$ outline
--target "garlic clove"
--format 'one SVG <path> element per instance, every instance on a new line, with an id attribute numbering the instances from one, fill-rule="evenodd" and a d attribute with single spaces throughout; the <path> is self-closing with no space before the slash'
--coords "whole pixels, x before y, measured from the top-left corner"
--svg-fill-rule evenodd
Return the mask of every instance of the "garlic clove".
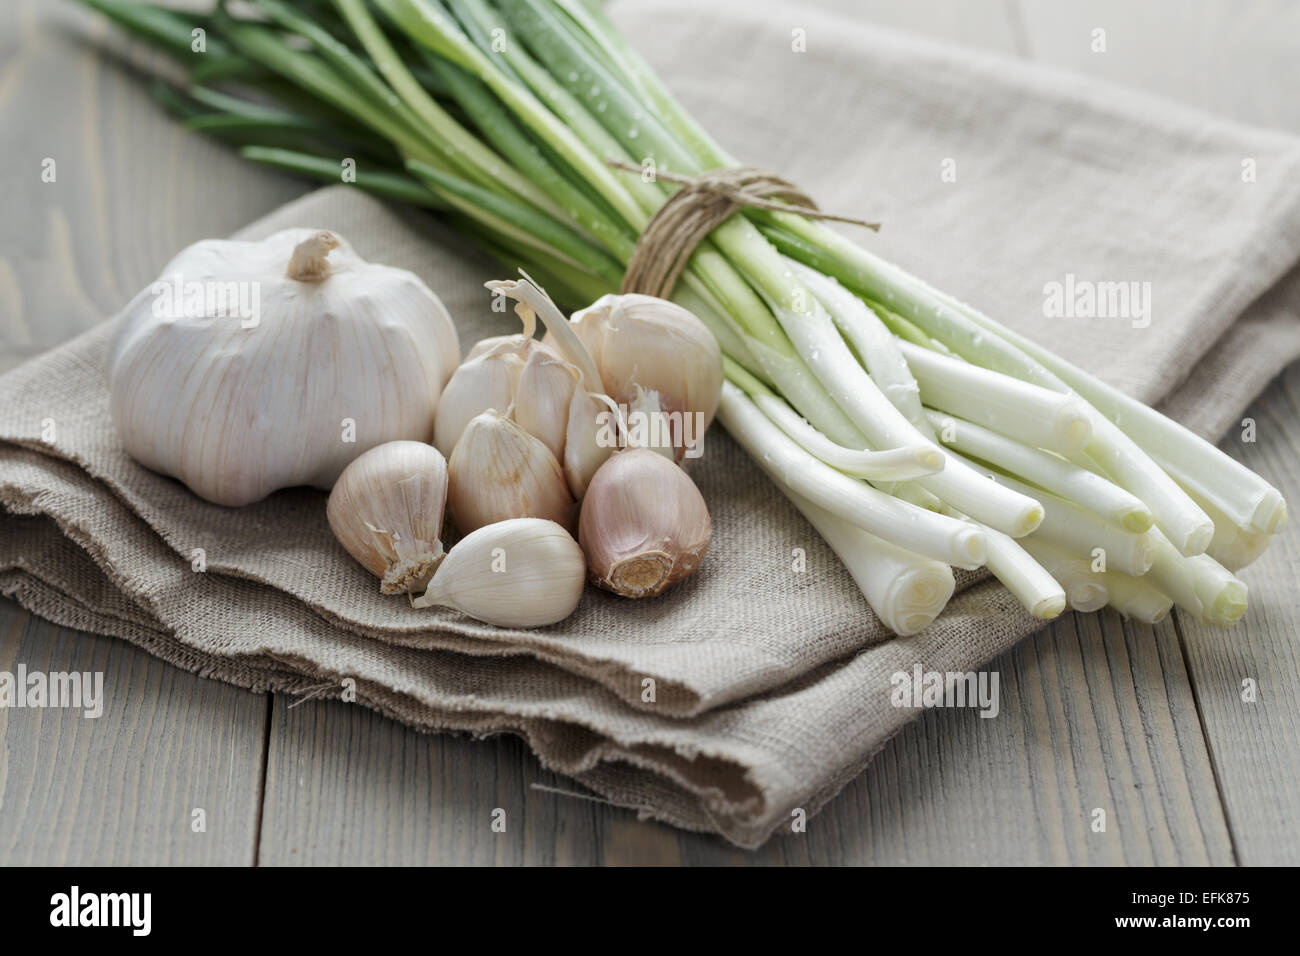
<path id="1" fill-rule="evenodd" d="M 451 549 L 422 596 L 411 601 L 414 607 L 449 606 L 481 621 L 503 627 L 532 628 L 556 623 L 572 614 L 581 599 L 587 566 L 581 549 L 565 529 L 552 521 L 536 518 L 517 518 L 486 525 L 467 535 Z"/>
<path id="2" fill-rule="evenodd" d="M 331 530 L 348 553 L 381 581 L 380 590 L 386 594 L 422 591 L 444 555 L 440 539 L 448 484 L 448 468 L 442 455 L 434 447 L 415 441 L 393 441 L 374 447 L 357 458 L 344 470 L 328 498 L 327 515 Z"/>
<path id="3" fill-rule="evenodd" d="M 450 458 L 462 433 L 471 419 L 489 409 L 507 410 L 511 407 L 525 363 L 525 357 L 528 347 L 520 336 L 505 337 L 514 341 L 502 341 L 461 365 L 451 377 L 438 404 L 434 426 L 434 444 L 446 457 Z"/>
<path id="4" fill-rule="evenodd" d="M 562 460 L 564 449 L 569 407 L 575 390 L 577 371 L 572 365 L 557 358 L 546 348 L 539 343 L 531 351 L 518 380 L 513 409 L 513 418 L 526 431 L 543 442 L 558 460 Z"/>
<path id="5" fill-rule="evenodd" d="M 590 576 L 601 587 L 632 599 L 656 595 L 696 570 L 706 554 L 711 534 L 711 521 L 702 495 L 686 473 L 665 457 L 645 448 L 631 448 L 614 454 L 594 475 L 582 502 L 578 539 L 587 559 Z"/>
<path id="6" fill-rule="evenodd" d="M 511 518 L 534 517 L 549 519 L 567 527 L 571 527 L 574 501 L 559 464 L 547 446 L 513 421 L 490 410 L 471 419 L 456 445 L 448 465 L 449 477 L 448 504 L 460 533 L 468 533 L 486 525 Z"/>
<path id="7" fill-rule="evenodd" d="M 528 393 L 519 404 L 528 406 L 525 429 L 548 444 L 557 456 L 561 455 L 566 408 L 575 373 L 563 374 L 566 363 L 544 343 L 524 333 L 483 339 L 472 348 L 465 362 L 454 372 L 443 393 L 435 423 L 434 444 L 449 458 L 468 420 L 489 409 L 509 410 L 515 405 L 521 382 L 530 361 L 537 357 L 526 384 Z M 551 368 L 549 362 L 557 363 L 561 367 Z"/>
<path id="8" fill-rule="evenodd" d="M 656 394 L 660 410 L 671 425 L 676 445 L 676 459 L 681 460 L 688 446 L 697 445 L 715 414 L 720 400 L 723 375 L 721 351 L 715 338 L 695 315 L 675 303 L 643 294 L 607 295 L 572 316 L 571 326 L 599 368 L 604 390 L 619 403 L 632 406 L 637 396 L 637 387 Z"/>
<path id="9" fill-rule="evenodd" d="M 563 458 L 563 470 L 571 492 L 576 499 L 582 499 L 594 475 L 608 459 L 618 445 L 618 431 L 612 412 L 601 398 L 575 387 L 568 410 Z"/>

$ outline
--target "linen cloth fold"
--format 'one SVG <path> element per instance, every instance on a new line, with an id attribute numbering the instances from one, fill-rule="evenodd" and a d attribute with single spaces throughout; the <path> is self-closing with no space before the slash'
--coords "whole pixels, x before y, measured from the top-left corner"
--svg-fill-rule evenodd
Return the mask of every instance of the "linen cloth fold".
<path id="1" fill-rule="evenodd" d="M 1037 626 L 995 581 L 961 574 L 959 592 L 933 628 L 908 640 L 890 637 L 833 554 L 719 428 L 692 470 L 714 517 L 714 539 L 703 569 L 662 597 L 633 604 L 589 587 L 577 614 L 553 628 L 517 632 L 478 625 L 444 609 L 415 611 L 401 598 L 386 597 L 329 535 L 322 492 L 292 489 L 243 510 L 217 507 L 133 463 L 119 445 L 108 413 L 104 363 L 110 322 L 0 377 L 0 589 L 37 613 L 69 627 L 122 637 L 179 666 L 251 689 L 302 693 L 351 676 L 361 702 L 421 730 L 521 734 L 545 765 L 642 814 L 754 847 L 801 809 L 815 813 L 916 713 L 890 705 L 890 674 L 921 662 L 927 670 L 975 670 Z M 1240 127 L 1064 75 L 905 37 L 802 8 L 734 1 L 702 5 L 666 2 L 614 5 L 614 16 L 708 130 L 745 162 L 779 170 L 830 210 L 884 220 L 882 233 L 854 238 L 1147 401 L 1157 401 L 1203 435 L 1217 436 L 1300 349 L 1300 143 L 1284 135 Z M 493 313 L 481 282 L 505 273 L 420 212 L 391 208 L 343 185 L 292 202 L 240 234 L 252 238 L 292 226 L 327 228 L 344 235 L 365 258 L 414 270 L 439 294 L 457 321 L 464 351 L 479 337 L 516 331 L 512 316 Z M 1137 282 L 1130 315 L 1051 316 L 1045 289 L 1069 283 Z M 793 26 L 807 30 L 807 52 L 790 49 Z M 1243 156 L 1254 160 L 1255 181 L 1243 180 Z"/>

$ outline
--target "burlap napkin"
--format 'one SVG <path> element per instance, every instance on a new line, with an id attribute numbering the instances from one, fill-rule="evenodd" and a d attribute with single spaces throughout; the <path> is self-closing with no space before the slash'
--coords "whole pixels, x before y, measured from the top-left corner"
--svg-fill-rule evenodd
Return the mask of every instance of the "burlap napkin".
<path id="1" fill-rule="evenodd" d="M 174 481 L 143 471 L 120 451 L 107 412 L 102 369 L 108 324 L 0 378 L 0 588 L 43 616 L 84 630 L 119 635 L 180 666 L 251 688 L 303 693 L 352 677 L 360 701 L 420 729 L 521 733 L 545 764 L 644 814 L 755 846 L 800 807 L 814 813 L 916 712 L 891 707 L 889 675 L 919 663 L 934 671 L 975 669 L 1030 631 L 1034 624 L 997 584 L 970 577 L 939 623 L 918 638 L 891 641 L 830 552 L 721 431 L 714 430 L 694 473 L 715 518 L 714 544 L 703 570 L 660 600 L 631 604 L 590 589 L 575 617 L 548 630 L 516 632 L 480 627 L 444 611 L 413 611 L 400 599 L 384 598 L 328 535 L 320 493 L 294 490 L 237 512 L 202 503 Z M 1233 126 L 1020 65 L 934 46 L 801 9 L 742 3 L 616 5 L 615 15 L 706 126 L 746 161 L 782 170 L 831 209 L 885 219 L 884 233 L 859 239 L 1148 400 L 1161 398 L 1202 433 L 1216 435 L 1300 348 L 1300 277 L 1292 271 L 1300 246 L 1300 146 L 1287 137 Z M 463 343 L 511 330 L 508 318 L 491 312 L 480 282 L 500 271 L 419 213 L 390 209 L 346 187 L 333 187 L 284 208 L 245 231 L 255 237 L 292 225 L 336 229 L 367 258 L 413 269 L 438 291 L 457 320 Z M 1151 282 L 1151 323 L 1143 329 L 1127 319 L 1051 319 L 1044 317 L 1044 286 L 1070 274 L 1081 280 Z M 804 30 L 806 53 L 790 47 L 794 29 Z M 1243 159 L 1254 161 L 1255 181 L 1243 181 Z M 199 548 L 207 570 L 192 570 Z"/>

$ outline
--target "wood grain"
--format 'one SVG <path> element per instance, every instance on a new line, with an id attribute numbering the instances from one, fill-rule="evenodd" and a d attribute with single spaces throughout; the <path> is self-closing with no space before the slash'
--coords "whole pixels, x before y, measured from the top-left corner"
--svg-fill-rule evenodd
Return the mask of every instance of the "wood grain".
<path id="1" fill-rule="evenodd" d="M 115 640 L 66 630 L 33 617 L 6 599 L 0 603 L 0 670 L 14 675 L 21 662 L 29 672 L 100 672 L 103 676 L 103 713 L 88 719 L 80 708 L 0 709 L 0 860 L 7 865 L 144 865 L 179 864 L 246 865 L 254 861 L 267 698 L 187 673 Z M 194 810 L 203 810 L 205 831 L 196 833 Z"/>
<path id="2" fill-rule="evenodd" d="M 1300 681 L 1300 598 L 1297 594 L 1300 542 L 1293 526 L 1277 538 L 1260 560 L 1240 573 L 1250 588 L 1250 604 L 1246 616 L 1230 633 L 1182 618 L 1179 622 L 1196 699 L 1239 861 L 1246 865 L 1300 865 Z M 1300 499 L 1300 368 L 1293 365 L 1246 414 L 1257 421 L 1256 442 L 1245 445 L 1230 435 L 1220 447 L 1247 465 L 1274 480 L 1290 503 Z M 1246 679 L 1257 686 L 1257 699 L 1251 703 L 1242 698 Z"/>
<path id="3" fill-rule="evenodd" d="M 711 836 L 684 833 L 585 798 L 581 787 L 546 773 L 513 737 L 481 741 L 423 735 L 339 701 L 275 704 L 260 855 L 262 863 L 467 864 L 757 865 L 778 864 L 1162 865 L 1232 863 L 1232 851 L 1176 634 L 1168 623 L 1157 629 L 1128 625 L 1109 615 L 1069 616 L 991 665 L 1001 676 L 1001 713 L 987 720 L 970 711 L 929 711 L 890 743 L 883 754 L 800 834 L 781 835 L 756 852 L 740 851 Z M 506 831 L 492 831 L 493 812 L 505 810 Z M 1092 830 L 1096 807 L 1107 814 L 1103 833 Z"/>
<path id="4" fill-rule="evenodd" d="M 542 771 L 520 740 L 508 736 L 479 741 L 454 736 L 429 736 L 390 721 L 365 708 L 335 700 L 295 701 L 276 697 L 267 766 L 259 862 L 266 865 L 358 864 L 410 865 L 567 864 L 592 862 L 599 849 L 599 805 L 535 797 L 531 783 L 574 789 L 572 785 Z M 493 828 L 500 819 L 505 830 Z"/>
<path id="5" fill-rule="evenodd" d="M 74 3 L 20 0 L 0 8 L 0 36 L 6 37 L 0 74 L 0 155 L 5 156 L 6 197 L 0 232 L 0 340 L 27 353 L 58 344 L 117 311 L 155 277 L 174 253 L 197 239 L 228 234 L 311 188 L 297 179 L 244 162 L 230 149 L 184 130 L 153 101 L 143 66 L 166 61 Z M 44 161 L 54 160 L 55 181 L 41 180 Z"/>

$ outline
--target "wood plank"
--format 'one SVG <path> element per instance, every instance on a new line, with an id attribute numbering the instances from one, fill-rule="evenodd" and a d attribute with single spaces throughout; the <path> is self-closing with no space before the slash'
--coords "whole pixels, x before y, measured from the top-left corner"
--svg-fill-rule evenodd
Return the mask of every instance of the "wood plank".
<path id="1" fill-rule="evenodd" d="M 1300 656 L 1295 639 L 1300 632 L 1300 598 L 1296 590 L 1300 545 L 1294 527 L 1286 529 L 1259 561 L 1240 572 L 1250 589 L 1250 606 L 1244 619 L 1230 633 L 1182 618 L 1180 623 L 1189 669 L 1239 860 L 1243 865 L 1300 865 L 1300 678 Z M 1300 366 L 1292 366 L 1246 414 L 1257 422 L 1257 442 L 1245 445 L 1231 436 L 1219 447 L 1274 482 L 1293 506 L 1300 497 Z M 1253 703 L 1243 700 L 1243 681 L 1250 679 L 1258 687 L 1258 699 Z"/>
<path id="2" fill-rule="evenodd" d="M 30 672 L 100 672 L 103 678 L 103 713 L 90 719 L 81 710 L 0 708 L 0 861 L 5 865 L 248 865 L 254 860 L 268 698 L 184 672 L 118 640 L 71 631 L 34 617 L 9 600 L 0 598 L 0 670 L 14 675 L 20 663 Z M 206 832 L 192 831 L 194 809 L 206 812 Z"/>
<path id="3" fill-rule="evenodd" d="M 990 666 L 1001 674 L 1001 713 L 987 720 L 968 710 L 931 710 L 906 728 L 822 814 L 809 821 L 807 834 L 776 839 L 752 858 L 757 863 L 929 865 L 1126 865 L 1231 863 L 1231 850 L 1173 629 L 1130 626 L 1112 614 L 1071 615 L 1023 643 Z M 734 852 L 695 840 L 686 858 L 695 863 L 734 861 Z M 1095 808 L 1106 810 L 1106 832 L 1091 830 Z"/>
<path id="4" fill-rule="evenodd" d="M 184 131 L 156 106 L 138 72 L 95 46 L 112 33 L 99 18 L 75 4 L 20 0 L 0 5 L 0 153 L 6 157 L 5 209 L 0 219 L 0 373 L 116 312 L 181 247 L 201 237 L 227 234 L 311 187 L 290 177 L 251 168 L 229 150 Z M 176 670 L 121 642 L 60 629 L 2 601 L 0 605 L 0 671 L 20 660 L 35 669 L 104 671 L 107 706 L 104 717 L 90 721 L 67 711 L 0 711 L 0 863 L 250 863 L 253 859 L 267 699 Z M 116 39 L 110 44 L 135 65 L 152 58 L 140 43 Z M 190 833 L 190 811 L 199 806 L 207 811 L 207 833 Z M 55 159 L 56 181 L 41 182 L 42 162 Z"/>
<path id="5" fill-rule="evenodd" d="M 0 343 L 50 348 L 115 312 L 151 280 L 178 250 L 200 238 L 226 235 L 313 187 L 299 179 L 247 163 L 230 148 L 184 130 L 154 102 L 142 66 L 166 60 L 107 25 L 102 18 L 76 4 L 21 0 L 0 6 L 0 144 L 8 178 L 4 217 L 0 217 Z M 55 182 L 42 182 L 43 162 L 54 159 Z"/>
<path id="6" fill-rule="evenodd" d="M 359 706 L 336 700 L 295 701 L 277 696 L 273 712 L 259 857 L 261 865 L 381 864 L 386 865 L 572 864 L 593 862 L 599 853 L 598 806 L 581 801 L 535 799 L 530 784 L 573 787 L 543 771 L 519 739 L 502 737 L 478 741 L 463 737 L 421 734 Z M 493 831 L 494 811 L 504 810 L 505 832 Z"/>
<path id="7" fill-rule="evenodd" d="M 877 760 L 799 834 L 782 834 L 754 853 L 733 848 L 717 838 L 637 821 L 632 813 L 582 798 L 582 787 L 545 772 L 513 737 L 482 741 L 423 735 L 345 703 L 310 701 L 290 708 L 277 698 L 268 766 L 260 859 L 264 864 L 472 864 L 747 865 L 788 864 L 1151 865 L 1232 863 L 1232 851 L 1174 628 L 1130 626 L 1112 614 L 1068 617 L 994 662 L 1001 679 L 1001 711 L 987 720 L 968 710 L 928 711 L 892 742 Z M 506 833 L 491 831 L 492 813 L 506 810 Z M 1106 832 L 1092 832 L 1092 811 L 1106 811 Z"/>

